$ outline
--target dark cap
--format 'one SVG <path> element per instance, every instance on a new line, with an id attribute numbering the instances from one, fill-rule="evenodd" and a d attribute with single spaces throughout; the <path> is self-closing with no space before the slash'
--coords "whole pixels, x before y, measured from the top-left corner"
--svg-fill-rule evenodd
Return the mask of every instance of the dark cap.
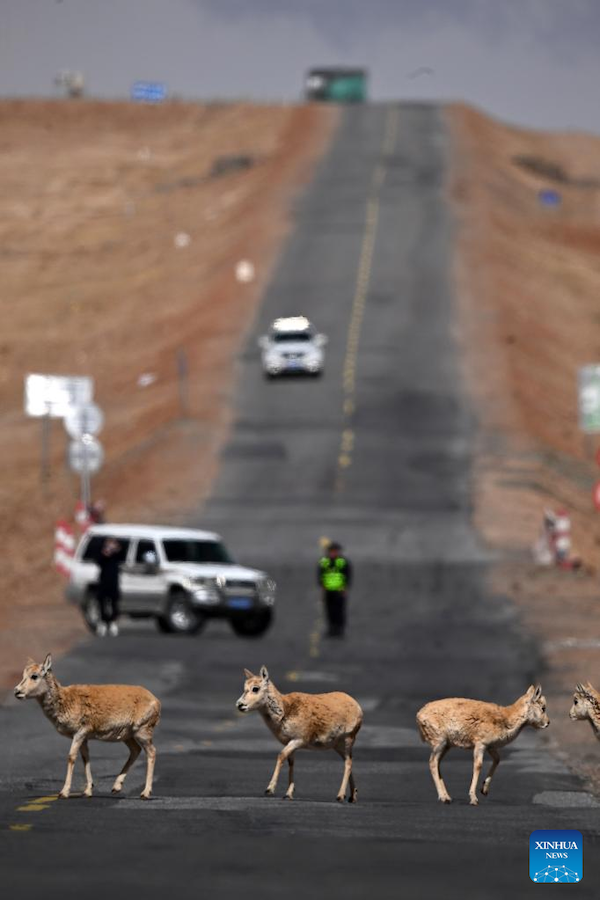
<path id="1" fill-rule="evenodd" d="M 342 545 L 337 542 L 333 541 L 331 542 L 330 542 L 327 549 L 330 550 L 342 550 Z"/>

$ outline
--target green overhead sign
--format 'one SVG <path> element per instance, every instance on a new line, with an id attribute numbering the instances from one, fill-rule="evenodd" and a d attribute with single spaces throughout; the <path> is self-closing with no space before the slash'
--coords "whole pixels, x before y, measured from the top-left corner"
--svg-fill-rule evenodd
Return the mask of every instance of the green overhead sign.
<path id="1" fill-rule="evenodd" d="M 367 101 L 367 71 L 362 69 L 332 68 L 310 69 L 305 80 L 305 95 L 308 100 L 343 103 L 353 103 Z"/>

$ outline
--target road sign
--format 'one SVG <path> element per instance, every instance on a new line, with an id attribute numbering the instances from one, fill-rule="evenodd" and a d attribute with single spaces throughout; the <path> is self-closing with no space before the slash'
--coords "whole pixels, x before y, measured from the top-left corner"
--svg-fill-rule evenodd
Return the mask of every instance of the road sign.
<path id="1" fill-rule="evenodd" d="M 578 374 L 578 389 L 579 423 L 580 428 L 583 432 L 591 434 L 600 432 L 600 365 L 589 365 L 580 368 Z"/>
<path id="2" fill-rule="evenodd" d="M 559 192 L 551 189 L 544 189 L 538 192 L 539 201 L 543 206 L 556 207 L 560 206 L 562 198 Z"/>
<path id="3" fill-rule="evenodd" d="M 86 434 L 91 435 L 97 435 L 102 429 L 104 422 L 104 416 L 100 407 L 93 403 L 88 403 L 81 406 L 73 407 L 69 413 L 65 415 L 63 424 L 68 434 L 73 438 L 79 438 Z"/>
<path id="4" fill-rule="evenodd" d="M 167 97 L 167 87 L 165 83 L 145 81 L 137 81 L 132 85 L 131 96 L 133 100 L 147 102 L 163 102 Z"/>
<path id="5" fill-rule="evenodd" d="M 48 416 L 55 418 L 63 418 L 73 406 L 79 406 L 92 402 L 94 383 L 92 377 L 82 376 L 62 376 L 38 374 L 28 374 L 25 378 L 25 411 L 27 415 L 35 417 Z"/>
<path id="6" fill-rule="evenodd" d="M 80 474 L 94 474 L 98 472 L 104 460 L 104 454 L 102 446 L 92 435 L 84 435 L 79 439 L 71 441 L 68 447 L 68 462 L 71 469 Z"/>

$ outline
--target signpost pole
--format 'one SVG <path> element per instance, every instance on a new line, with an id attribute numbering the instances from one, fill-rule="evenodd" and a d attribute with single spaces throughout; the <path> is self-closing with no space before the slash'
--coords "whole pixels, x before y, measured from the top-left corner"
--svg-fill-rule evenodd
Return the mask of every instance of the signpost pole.
<path id="1" fill-rule="evenodd" d="M 88 452 L 87 441 L 82 441 L 83 460 L 81 476 L 81 500 L 83 505 L 86 510 L 89 509 L 91 501 L 91 483 L 89 467 Z"/>
<path id="2" fill-rule="evenodd" d="M 179 390 L 181 414 L 183 418 L 188 418 L 189 414 L 188 368 L 188 361 L 186 351 L 181 347 L 177 353 L 177 362 Z"/>
<path id="3" fill-rule="evenodd" d="M 50 429 L 51 419 L 49 414 L 41 416 L 41 449 L 40 478 L 41 484 L 45 487 L 50 477 Z"/>

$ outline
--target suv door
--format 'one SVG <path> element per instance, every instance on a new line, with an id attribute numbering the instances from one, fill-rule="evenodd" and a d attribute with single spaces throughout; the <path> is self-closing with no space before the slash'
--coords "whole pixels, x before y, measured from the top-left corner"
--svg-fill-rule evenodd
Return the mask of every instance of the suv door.
<path id="1" fill-rule="evenodd" d="M 165 578 L 161 570 L 159 553 L 155 541 L 148 539 L 133 539 L 127 562 L 121 570 L 122 608 L 124 612 L 135 615 L 152 615 L 161 611 L 166 588 Z M 153 554 L 156 564 L 151 564 L 149 560 L 149 554 Z"/>

